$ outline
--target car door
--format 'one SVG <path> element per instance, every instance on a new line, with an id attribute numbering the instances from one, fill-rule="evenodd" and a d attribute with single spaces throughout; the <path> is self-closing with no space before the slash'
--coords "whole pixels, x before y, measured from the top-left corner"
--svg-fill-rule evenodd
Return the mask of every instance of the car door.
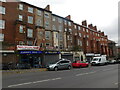
<path id="1" fill-rule="evenodd" d="M 58 68 L 61 69 L 65 68 L 64 67 L 64 63 L 65 65 L 64 61 L 60 61 L 58 64 Z"/>

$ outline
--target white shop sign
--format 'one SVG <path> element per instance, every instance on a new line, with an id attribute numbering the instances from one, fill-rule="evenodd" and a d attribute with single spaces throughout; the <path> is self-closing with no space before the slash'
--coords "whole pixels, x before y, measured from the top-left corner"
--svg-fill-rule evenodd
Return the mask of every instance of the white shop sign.
<path id="1" fill-rule="evenodd" d="M 29 46 L 17 45 L 17 50 L 39 50 L 41 48 L 38 46 Z"/>

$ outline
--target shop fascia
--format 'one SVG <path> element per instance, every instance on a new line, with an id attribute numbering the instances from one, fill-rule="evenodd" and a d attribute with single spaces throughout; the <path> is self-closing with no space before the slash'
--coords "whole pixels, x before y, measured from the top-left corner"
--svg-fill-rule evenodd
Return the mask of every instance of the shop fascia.
<path id="1" fill-rule="evenodd" d="M 43 53 L 48 54 L 60 54 L 60 52 L 58 51 L 50 51 L 52 50 L 46 51 L 39 51 L 40 47 L 38 46 L 29 46 L 17 45 L 17 50 L 21 51 L 20 52 L 20 54 L 39 54 Z"/>

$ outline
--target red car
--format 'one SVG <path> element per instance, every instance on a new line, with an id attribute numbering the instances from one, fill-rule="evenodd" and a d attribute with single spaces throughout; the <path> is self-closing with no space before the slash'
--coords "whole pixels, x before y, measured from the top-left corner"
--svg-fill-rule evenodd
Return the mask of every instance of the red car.
<path id="1" fill-rule="evenodd" d="M 72 64 L 72 67 L 88 67 L 90 65 L 87 63 L 78 61 L 74 61 Z"/>

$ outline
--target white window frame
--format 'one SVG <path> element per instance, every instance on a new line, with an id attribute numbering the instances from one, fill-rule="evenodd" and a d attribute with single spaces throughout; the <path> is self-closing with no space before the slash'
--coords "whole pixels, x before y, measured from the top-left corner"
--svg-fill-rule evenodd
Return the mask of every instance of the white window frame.
<path id="1" fill-rule="evenodd" d="M 6 0 L 0 0 L 2 2 L 6 2 Z"/>
<path id="2" fill-rule="evenodd" d="M 0 41 L 4 41 L 4 34 L 0 33 Z"/>
<path id="3" fill-rule="evenodd" d="M 37 10 L 37 15 L 40 16 L 41 16 L 42 12 L 41 10 Z"/>
<path id="4" fill-rule="evenodd" d="M 21 15 L 19 15 L 19 21 L 23 21 L 23 16 Z"/>
<path id="5" fill-rule="evenodd" d="M 33 29 L 28 28 L 27 31 L 27 37 L 32 38 L 33 38 Z"/>
<path id="6" fill-rule="evenodd" d="M 49 27 L 49 22 L 47 21 L 45 21 L 45 27 Z"/>
<path id="7" fill-rule="evenodd" d="M 0 20 L 0 29 L 5 29 L 5 20 Z"/>
<path id="8" fill-rule="evenodd" d="M 5 14 L 6 10 L 6 8 L 2 6 L 0 6 L 0 14 Z"/>
<path id="9" fill-rule="evenodd" d="M 72 25 L 71 22 L 68 22 L 68 25 L 71 26 Z"/>
<path id="10" fill-rule="evenodd" d="M 52 21 L 56 21 L 56 20 L 55 16 L 52 16 Z"/>
<path id="11" fill-rule="evenodd" d="M 34 11 L 35 10 L 31 7 L 28 7 L 28 11 L 29 13 L 33 13 Z"/>
<path id="12" fill-rule="evenodd" d="M 29 24 L 33 24 L 33 16 L 28 16 L 28 22 Z"/>
<path id="13" fill-rule="evenodd" d="M 19 4 L 19 10 L 23 10 L 23 4 Z"/>
<path id="14" fill-rule="evenodd" d="M 49 13 L 45 12 L 44 16 L 47 18 L 49 18 Z"/>
<path id="15" fill-rule="evenodd" d="M 89 42 L 87 40 L 86 45 L 89 46 Z"/>
<path id="16" fill-rule="evenodd" d="M 81 28 L 82 27 L 78 26 L 78 30 L 81 30 Z"/>
<path id="17" fill-rule="evenodd" d="M 25 26 L 21 25 L 19 27 L 19 33 L 23 33 L 24 31 L 24 27 Z"/>

